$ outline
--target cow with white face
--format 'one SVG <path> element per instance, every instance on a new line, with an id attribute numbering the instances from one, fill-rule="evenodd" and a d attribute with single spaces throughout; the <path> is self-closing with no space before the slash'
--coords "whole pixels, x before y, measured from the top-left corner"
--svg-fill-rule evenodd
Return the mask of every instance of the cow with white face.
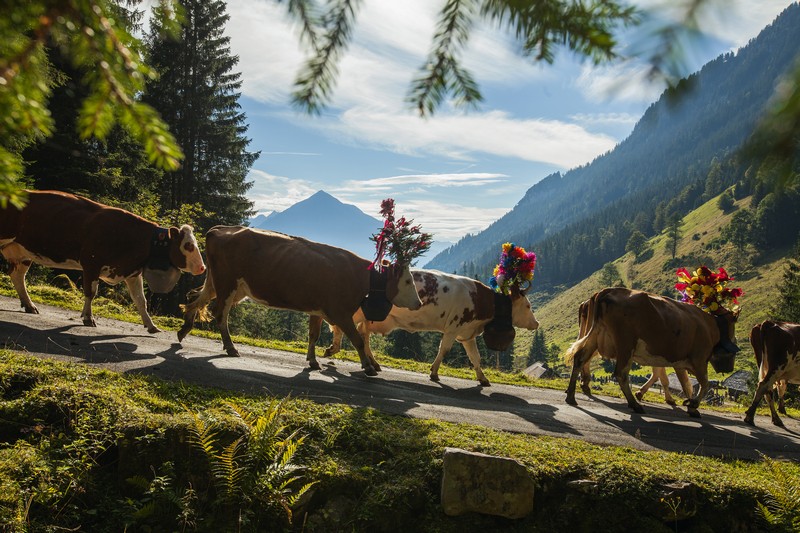
<path id="1" fill-rule="evenodd" d="M 482 386 L 491 386 L 481 369 L 480 358 L 476 338 L 484 333 L 485 328 L 503 313 L 496 303 L 499 295 L 482 283 L 466 277 L 430 270 L 412 269 L 414 284 L 423 306 L 416 310 L 393 307 L 385 320 L 377 322 L 367 321 L 360 310 L 352 319 L 357 323 L 367 355 L 375 368 L 380 368 L 370 348 L 369 337 L 371 333 L 386 335 L 397 328 L 411 332 L 436 331 L 443 333 L 436 358 L 431 367 L 430 380 L 439 381 L 438 370 L 443 360 L 456 340 L 462 344 Z M 534 330 L 539 326 L 524 291 L 515 286 L 510 290 L 510 323 L 515 327 Z M 310 320 L 309 355 L 312 367 L 319 367 L 313 355 L 313 345 L 319 337 L 320 320 Z M 326 349 L 325 356 L 330 356 L 340 351 L 342 331 L 333 327 L 334 343 Z"/>
<path id="2" fill-rule="evenodd" d="M 152 292 L 171 292 L 183 270 L 197 276 L 206 271 L 191 226 L 163 228 L 128 211 L 104 205 L 82 197 L 58 191 L 27 191 L 27 204 L 21 209 L 11 206 L 0 209 L 0 250 L 9 264 L 9 274 L 26 313 L 39 313 L 27 292 L 25 277 L 30 265 L 35 263 L 54 268 L 82 270 L 85 301 L 81 316 L 85 326 L 95 326 L 91 305 L 97 293 L 99 280 L 114 284 L 124 281 L 148 331 L 154 333 L 159 331 L 148 314 L 142 279 L 146 280 Z"/>

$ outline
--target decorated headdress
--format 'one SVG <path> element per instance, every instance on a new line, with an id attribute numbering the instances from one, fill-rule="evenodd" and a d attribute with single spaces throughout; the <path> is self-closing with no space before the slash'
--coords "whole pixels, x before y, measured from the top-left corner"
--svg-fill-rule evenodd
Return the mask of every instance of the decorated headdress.
<path id="1" fill-rule="evenodd" d="M 496 292 L 509 295 L 513 284 L 522 289 L 525 283 L 529 285 L 533 278 L 536 259 L 535 253 L 527 251 L 523 248 L 508 242 L 503 245 L 499 263 L 494 268 L 493 275 L 489 281 L 490 287 Z"/>
<path id="2" fill-rule="evenodd" d="M 380 213 L 385 220 L 380 232 L 371 236 L 371 240 L 376 243 L 376 257 L 369 267 L 380 269 L 385 255 L 391 256 L 398 264 L 410 265 L 413 260 L 421 255 L 430 248 L 432 241 L 432 235 L 421 231 L 421 225 L 412 225 L 413 220 L 408 220 L 404 217 L 395 220 L 394 213 L 395 206 L 393 198 L 387 198 L 381 202 L 381 208 Z"/>
<path id="3" fill-rule="evenodd" d="M 742 288 L 728 288 L 727 284 L 733 280 L 721 266 L 716 274 L 704 265 L 691 273 L 685 268 L 681 268 L 676 271 L 679 281 L 674 287 L 682 294 L 681 301 L 693 304 L 706 312 L 715 313 L 722 308 L 733 311 L 739 303 L 737 299 L 743 294 Z"/>

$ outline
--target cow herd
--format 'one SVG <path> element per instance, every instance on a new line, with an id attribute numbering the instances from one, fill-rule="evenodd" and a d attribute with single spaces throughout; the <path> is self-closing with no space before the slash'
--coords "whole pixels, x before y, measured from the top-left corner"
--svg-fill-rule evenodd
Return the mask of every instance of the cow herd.
<path id="1" fill-rule="evenodd" d="M 279 233 L 236 226 L 215 226 L 206 235 L 205 263 L 190 226 L 164 228 L 127 211 L 58 191 L 28 191 L 27 205 L 20 209 L 9 205 L 0 210 L 0 250 L 8 263 L 10 277 L 26 313 L 38 313 L 26 290 L 25 275 L 33 263 L 56 268 L 81 270 L 84 305 L 81 316 L 85 326 L 95 326 L 91 305 L 101 279 L 112 285 L 124 281 L 149 333 L 159 332 L 148 313 L 143 282 L 154 292 L 171 292 L 182 272 L 206 276 L 203 286 L 188 293 L 179 341 L 191 331 L 195 320 L 213 298 L 217 300 L 213 313 L 228 356 L 238 356 L 227 326 L 231 307 L 246 297 L 271 307 L 309 314 L 308 366 L 320 369 L 314 352 L 323 320 L 332 325 L 333 343 L 325 352 L 326 357 L 338 352 L 344 334 L 357 350 L 365 375 L 372 376 L 381 370 L 368 343 L 371 333 L 386 334 L 393 330 L 441 332 L 442 338 L 429 378 L 438 382 L 438 368 L 455 341 L 461 342 L 482 386 L 490 385 L 481 368 L 476 338 L 483 334 L 488 347 L 507 345 L 514 333 L 513 327 L 534 330 L 539 327 L 524 289 L 514 285 L 504 304 L 492 288 L 470 278 L 435 271 L 410 268 L 410 264 L 384 262 L 380 284 L 376 286 L 371 262 L 343 249 Z M 579 308 L 579 335 L 565 356 L 573 364 L 565 401 L 576 406 L 575 391 L 579 375 L 583 391 L 588 394 L 588 363 L 596 355 L 616 361 L 614 374 L 630 408 L 641 414 L 640 394 L 631 393 L 629 374 L 633 362 L 654 367 L 653 378 L 666 376 L 665 367 L 673 367 L 687 393 L 688 414 L 699 417 L 698 406 L 709 390 L 708 363 L 719 372 L 732 372 L 735 352 L 735 325 L 739 314 L 722 308 L 710 314 L 693 305 L 637 290 L 607 288 L 595 294 Z M 754 327 L 750 336 L 759 369 L 759 383 L 744 422 L 753 425 L 755 410 L 766 395 L 774 424 L 782 425 L 772 398 L 773 387 L 782 395 L 787 383 L 800 383 L 800 325 L 768 320 Z M 382 320 L 366 319 L 364 303 L 368 295 L 386 302 Z M 695 375 L 700 385 L 698 393 L 691 397 L 687 371 Z"/>

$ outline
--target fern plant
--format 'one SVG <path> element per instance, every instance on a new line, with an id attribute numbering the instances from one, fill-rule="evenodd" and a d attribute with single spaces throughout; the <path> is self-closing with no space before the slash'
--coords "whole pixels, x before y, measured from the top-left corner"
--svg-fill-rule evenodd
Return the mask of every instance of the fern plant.
<path id="1" fill-rule="evenodd" d="M 296 455 L 305 438 L 296 430 L 287 435 L 287 428 L 282 422 L 281 416 L 284 400 L 274 400 L 263 413 L 254 413 L 234 403 L 226 404 L 232 413 L 241 423 L 242 434 L 226 445 L 220 437 L 221 429 L 218 423 L 209 421 L 197 413 L 192 412 L 193 424 L 190 430 L 191 441 L 207 458 L 217 494 L 217 503 L 231 511 L 241 519 L 252 513 L 252 505 L 283 512 L 290 525 L 293 517 L 293 508 L 299 500 L 317 481 L 302 484 L 302 473 L 305 467 L 295 462 Z"/>
<path id="2" fill-rule="evenodd" d="M 759 514 L 770 525 L 770 529 L 774 531 L 780 531 L 795 532 L 800 531 L 800 481 L 786 472 L 779 462 L 762 455 L 765 464 L 770 472 L 773 482 L 767 490 L 764 503 L 757 502 Z"/>

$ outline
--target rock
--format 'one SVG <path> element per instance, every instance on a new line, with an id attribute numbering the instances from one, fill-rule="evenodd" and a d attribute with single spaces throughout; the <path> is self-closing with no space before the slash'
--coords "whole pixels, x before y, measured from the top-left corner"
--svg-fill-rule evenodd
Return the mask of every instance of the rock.
<path id="1" fill-rule="evenodd" d="M 513 459 L 498 457 L 452 448 L 445 448 L 443 460 L 443 472 L 441 498 L 445 514 L 455 516 L 470 512 L 474 512 L 516 519 L 525 517 L 533 511 L 534 483 L 525 466 Z"/>

